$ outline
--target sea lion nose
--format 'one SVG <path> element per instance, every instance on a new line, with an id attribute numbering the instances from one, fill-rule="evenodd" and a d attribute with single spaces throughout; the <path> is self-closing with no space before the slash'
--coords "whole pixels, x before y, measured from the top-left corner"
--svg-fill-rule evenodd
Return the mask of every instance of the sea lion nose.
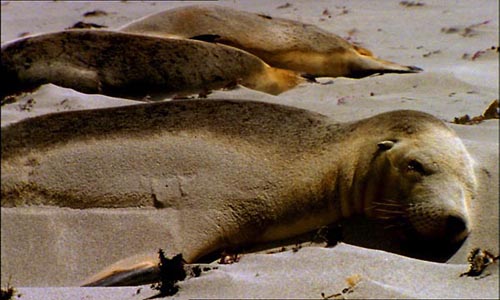
<path id="1" fill-rule="evenodd" d="M 459 241 L 463 240 L 468 234 L 469 229 L 468 228 L 467 222 L 463 217 L 454 215 L 451 215 L 447 217 L 446 222 L 446 236 L 450 237 L 453 240 L 458 242 Z"/>

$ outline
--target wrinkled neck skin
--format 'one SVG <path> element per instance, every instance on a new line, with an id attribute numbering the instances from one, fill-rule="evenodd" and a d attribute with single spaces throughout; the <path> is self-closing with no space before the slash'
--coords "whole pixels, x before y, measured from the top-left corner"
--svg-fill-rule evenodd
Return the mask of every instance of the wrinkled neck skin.
<path id="1" fill-rule="evenodd" d="M 396 175 L 387 168 L 391 168 L 383 151 L 379 149 L 378 143 L 391 138 L 384 130 L 373 126 L 353 123 L 348 125 L 341 142 L 337 142 L 324 156 L 321 160 L 325 167 L 324 176 L 323 195 L 327 195 L 323 201 L 329 202 L 330 216 L 329 222 L 324 225 L 336 222 L 357 215 L 362 215 L 372 218 L 374 202 L 383 199 L 389 194 L 394 195 L 402 192 L 393 186 L 398 178 L 389 178 Z M 401 198 L 406 195 L 396 195 Z"/>
<path id="2" fill-rule="evenodd" d="M 367 140 L 366 136 L 362 136 L 355 133 L 348 133 L 349 129 L 339 141 L 333 141 L 320 156 L 316 156 L 306 162 L 302 161 L 297 169 L 298 174 L 293 179 L 298 187 L 286 199 L 284 205 L 288 205 L 287 209 L 286 220 L 276 220 L 258 240 L 263 241 L 271 241 L 290 237 L 290 233 L 298 234 L 309 232 L 331 224 L 354 215 L 365 213 L 365 192 L 370 175 L 368 171 L 371 163 L 377 153 L 377 138 L 371 138 Z M 301 167 L 307 164 L 307 170 Z"/>
<path id="3" fill-rule="evenodd" d="M 361 215 L 366 214 L 376 193 L 373 189 L 378 187 L 378 179 L 381 179 L 380 174 L 374 174 L 372 164 L 377 163 L 379 154 L 377 150 L 377 140 L 373 138 L 357 138 L 343 144 L 344 150 L 338 160 L 338 175 L 335 183 L 337 192 L 335 197 L 332 201 L 340 204 L 340 218 L 348 218 L 355 215 Z"/>

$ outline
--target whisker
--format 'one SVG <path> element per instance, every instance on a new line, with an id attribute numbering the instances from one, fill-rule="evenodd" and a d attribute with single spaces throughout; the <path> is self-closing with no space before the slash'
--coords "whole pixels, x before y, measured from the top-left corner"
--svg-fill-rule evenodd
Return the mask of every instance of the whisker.
<path id="1" fill-rule="evenodd" d="M 381 204 L 377 204 L 376 206 L 391 207 L 400 208 L 404 206 L 400 204 L 384 203 L 379 203 Z"/>
<path id="2" fill-rule="evenodd" d="M 396 200 L 392 199 L 390 199 L 386 198 L 385 200 L 384 198 L 382 202 L 378 201 L 374 201 L 374 202 L 381 203 L 395 203 L 400 204 L 400 202 Z"/>
<path id="3" fill-rule="evenodd" d="M 403 211 L 391 210 L 379 208 L 374 209 L 375 211 L 384 213 L 395 214 L 401 215 L 406 214 Z"/>
<path id="4" fill-rule="evenodd" d="M 374 219 L 379 221 L 385 230 L 391 230 L 402 231 L 411 230 L 412 227 L 407 217 L 408 215 L 408 210 L 410 209 L 411 205 L 404 203 L 391 199 L 383 199 L 380 201 L 373 201 L 371 207 L 374 213 Z"/>
<path id="5" fill-rule="evenodd" d="M 393 199 L 389 199 L 380 199 L 377 201 L 372 201 L 369 207 L 372 211 L 374 220 L 378 221 L 382 225 L 384 230 L 397 231 L 402 231 L 411 230 L 412 227 L 408 219 L 408 213 L 411 205 L 407 203 L 402 203 L 399 201 Z"/>
<path id="6" fill-rule="evenodd" d="M 396 228 L 400 228 L 403 226 L 400 224 L 387 224 L 389 225 L 385 225 L 383 228 L 387 230 L 388 229 Z"/>
<path id="7" fill-rule="evenodd" d="M 390 216 L 379 216 L 378 215 L 377 220 L 394 220 L 398 218 L 391 216 Z"/>
<path id="8" fill-rule="evenodd" d="M 381 206 L 370 206 L 369 209 L 376 211 L 403 211 L 399 208 L 391 207 Z"/>
<path id="9" fill-rule="evenodd" d="M 408 229 L 412 227 L 407 223 L 405 222 L 401 223 L 398 223 L 388 224 L 383 227 L 385 229 Z"/>
<path id="10" fill-rule="evenodd" d="M 375 219 L 378 220 L 389 220 L 393 219 L 393 217 L 385 216 L 379 216 Z"/>

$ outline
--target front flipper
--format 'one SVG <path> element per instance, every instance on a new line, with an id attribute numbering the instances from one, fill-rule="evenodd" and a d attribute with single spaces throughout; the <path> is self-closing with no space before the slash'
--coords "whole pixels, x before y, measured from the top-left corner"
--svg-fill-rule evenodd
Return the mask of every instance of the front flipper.
<path id="1" fill-rule="evenodd" d="M 81 285 L 85 287 L 104 286 L 134 286 L 147 284 L 156 282 L 160 279 L 159 260 L 157 254 L 153 254 L 149 255 L 137 256 L 119 261 L 102 271 L 88 279 Z"/>

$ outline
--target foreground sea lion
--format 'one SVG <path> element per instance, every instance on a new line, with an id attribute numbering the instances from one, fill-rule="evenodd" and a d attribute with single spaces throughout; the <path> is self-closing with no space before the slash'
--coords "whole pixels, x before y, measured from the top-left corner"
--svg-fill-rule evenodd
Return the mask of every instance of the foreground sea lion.
<path id="1" fill-rule="evenodd" d="M 167 39 L 119 32 L 90 30 L 73 30 L 39 35 L 20 39 L 2 46 L 1 61 L 2 98 L 11 94 L 32 89 L 46 83 L 51 83 L 86 93 L 96 93 L 140 100 L 145 98 L 160 99 L 177 94 L 199 93 L 214 89 L 220 89 L 238 83 L 249 88 L 272 94 L 278 94 L 291 88 L 304 81 L 296 72 L 270 67 L 256 56 L 232 47 L 191 40 Z"/>
<path id="2" fill-rule="evenodd" d="M 160 36 L 200 39 L 230 45 L 252 53 L 274 67 L 288 69 L 316 76 L 329 76 L 334 77 L 341 76 L 358 78 L 377 73 L 413 73 L 421 71 L 419 67 L 405 66 L 377 58 L 367 49 L 351 44 L 337 35 L 321 29 L 314 25 L 237 10 L 226 7 L 214 5 L 197 5 L 180 7 L 150 15 L 121 27 L 120 31 Z"/>
<path id="3" fill-rule="evenodd" d="M 178 225 L 181 239 L 167 242 L 175 244 L 189 263 L 209 253 L 279 240 L 305 233 L 352 215 L 363 215 L 397 225 L 405 237 L 456 242 L 464 239 L 470 230 L 468 203 L 474 195 L 476 183 L 471 159 L 460 139 L 441 121 L 428 114 L 414 111 L 392 111 L 355 122 L 340 124 L 323 115 L 291 107 L 260 102 L 212 100 L 162 102 L 111 108 L 51 114 L 28 119 L 2 128 L 1 197 L 2 207 L 33 205 L 47 205 L 85 209 L 97 207 L 137 207 L 144 206 L 173 209 L 179 213 L 179 220 L 196 220 L 200 227 L 184 222 Z M 153 254 L 145 260 L 120 262 L 88 281 L 89 285 L 139 284 L 154 280 L 145 274 L 155 274 L 157 254 Z"/>

